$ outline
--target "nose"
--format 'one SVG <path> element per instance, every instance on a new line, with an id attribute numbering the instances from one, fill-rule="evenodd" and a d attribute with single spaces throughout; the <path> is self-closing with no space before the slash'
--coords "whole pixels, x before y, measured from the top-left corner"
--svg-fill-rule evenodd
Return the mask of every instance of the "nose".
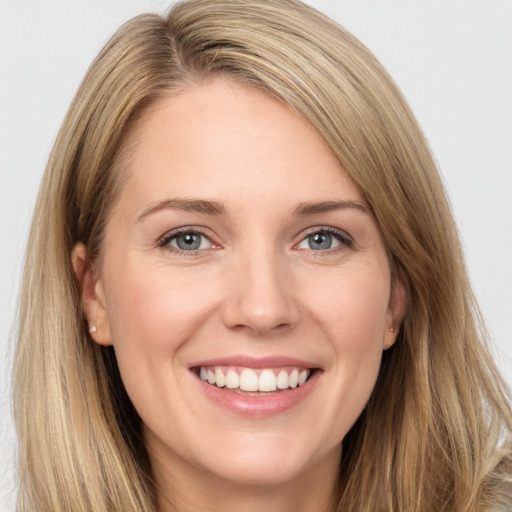
<path id="1" fill-rule="evenodd" d="M 264 253 L 260 251 L 253 251 L 251 255 L 239 258 L 227 271 L 229 273 L 227 291 L 222 309 L 222 316 L 224 324 L 231 329 L 245 330 L 253 335 L 262 336 L 278 330 L 296 327 L 300 316 L 298 305 L 294 297 L 293 282 L 290 271 L 280 256 L 273 251 L 269 250 Z"/>

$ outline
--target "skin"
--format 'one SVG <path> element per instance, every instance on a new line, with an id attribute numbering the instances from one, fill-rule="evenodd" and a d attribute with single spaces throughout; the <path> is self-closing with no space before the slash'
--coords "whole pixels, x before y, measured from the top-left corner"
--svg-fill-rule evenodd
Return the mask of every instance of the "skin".
<path id="1" fill-rule="evenodd" d="M 108 220 L 101 257 L 94 268 L 88 265 L 84 245 L 78 244 L 73 255 L 75 269 L 82 284 L 84 309 L 90 324 L 98 328 L 91 336 L 98 344 L 114 345 L 125 387 L 144 424 L 144 433 L 159 491 L 160 511 L 171 510 L 170 495 L 180 511 L 315 511 L 332 509 L 342 440 L 363 409 L 375 384 L 383 351 L 393 344 L 405 309 L 405 291 L 401 282 L 392 280 L 386 250 L 378 228 L 362 196 L 316 131 L 282 102 L 262 92 L 220 78 L 159 101 L 144 114 L 126 142 L 130 155 L 123 187 Z M 190 367 L 191 362 L 235 354 L 254 356 L 288 356 L 307 361 L 321 370 L 313 390 L 300 402 L 283 413 L 261 418 L 246 417 L 219 405 L 203 393 Z M 199 250 L 186 252 L 158 242 L 176 228 L 199 229 L 206 235 Z M 213 201 L 224 206 L 222 215 L 162 206 L 162 202 L 175 198 Z M 312 232 L 334 229 L 343 236 L 324 251 L 310 245 Z M 296 213 L 307 202 L 351 202 L 350 207 L 322 208 Z"/>

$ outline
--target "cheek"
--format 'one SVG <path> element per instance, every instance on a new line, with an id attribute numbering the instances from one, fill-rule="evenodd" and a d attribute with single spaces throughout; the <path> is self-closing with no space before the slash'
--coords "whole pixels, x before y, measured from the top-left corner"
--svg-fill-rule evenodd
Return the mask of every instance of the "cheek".
<path id="1" fill-rule="evenodd" d="M 187 346 L 204 318 L 208 316 L 215 299 L 214 295 L 207 286 L 204 277 L 197 279 L 160 267 L 119 267 L 111 274 L 107 291 L 108 314 L 118 365 L 125 388 L 139 414 L 147 425 L 156 425 L 169 421 L 166 415 L 183 414 L 188 410 L 183 404 L 179 395 L 169 393 L 169 389 L 177 389 L 182 379 L 183 347 Z"/>
<path id="2" fill-rule="evenodd" d="M 380 369 L 386 325 L 390 288 L 387 266 L 373 268 L 369 268 L 343 273 L 331 277 L 328 293 L 314 293 L 315 288 L 311 288 L 311 307 L 314 308 L 316 321 L 324 333 L 324 344 L 331 353 L 329 370 L 332 377 L 329 390 L 334 402 L 331 411 L 333 423 L 340 425 L 340 431 L 343 436 L 363 409 L 372 392 Z"/>
<path id="3" fill-rule="evenodd" d="M 324 285 L 320 287 L 321 281 L 317 278 L 314 285 L 310 285 L 307 294 L 310 298 L 308 302 L 312 314 L 330 334 L 329 338 L 335 347 L 344 353 L 363 353 L 375 345 L 381 346 L 385 330 L 390 292 L 390 280 L 387 270 L 378 268 L 374 269 L 370 268 L 356 268 L 346 272 L 333 272 L 323 280 Z"/>
<path id="4" fill-rule="evenodd" d="M 142 352 L 158 351 L 167 353 L 175 351 L 183 341 L 187 340 L 203 317 L 207 316 L 212 307 L 215 299 L 213 292 L 208 288 L 209 281 L 191 272 L 172 272 L 164 268 L 156 267 L 118 273 L 118 278 L 112 281 L 111 293 L 109 297 L 109 316 L 115 347 L 121 349 L 128 345 L 136 346 Z"/>

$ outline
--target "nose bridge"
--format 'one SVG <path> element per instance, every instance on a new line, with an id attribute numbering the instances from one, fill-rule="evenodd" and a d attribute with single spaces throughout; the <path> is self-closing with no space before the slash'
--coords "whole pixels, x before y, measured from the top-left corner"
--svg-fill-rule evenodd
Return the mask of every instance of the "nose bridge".
<path id="1" fill-rule="evenodd" d="M 257 334 L 265 334 L 277 327 L 294 326 L 298 320 L 299 312 L 292 293 L 292 280 L 285 256 L 278 251 L 274 245 L 264 243 L 254 243 L 234 256 L 232 264 L 229 270 L 229 285 L 223 309 L 224 322 L 229 327 L 244 327 Z"/>

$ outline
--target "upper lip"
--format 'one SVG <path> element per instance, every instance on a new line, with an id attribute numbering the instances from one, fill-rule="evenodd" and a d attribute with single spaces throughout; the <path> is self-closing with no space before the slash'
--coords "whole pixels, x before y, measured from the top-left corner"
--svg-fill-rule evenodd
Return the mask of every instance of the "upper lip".
<path id="1" fill-rule="evenodd" d="M 286 356 L 274 356 L 256 357 L 247 355 L 233 355 L 196 361 L 189 365 L 190 368 L 220 366 L 237 366 L 251 368 L 273 368 L 287 366 L 296 366 L 310 369 L 319 367 L 319 365 L 313 362 L 298 358 Z"/>

